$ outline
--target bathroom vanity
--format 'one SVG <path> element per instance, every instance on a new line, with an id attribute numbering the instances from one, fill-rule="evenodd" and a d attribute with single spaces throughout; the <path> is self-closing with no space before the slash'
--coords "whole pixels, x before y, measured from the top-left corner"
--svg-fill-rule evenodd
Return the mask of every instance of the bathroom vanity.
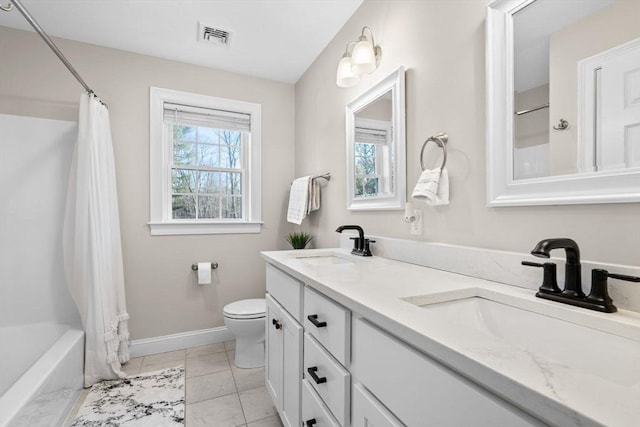
<path id="1" fill-rule="evenodd" d="M 262 252 L 267 264 L 267 386 L 285 426 L 377 426 L 565 426 L 637 426 L 640 419 L 640 315 L 625 310 L 612 314 L 599 313 L 534 298 L 535 291 L 375 256 L 367 258 L 354 256 L 344 249 Z"/>

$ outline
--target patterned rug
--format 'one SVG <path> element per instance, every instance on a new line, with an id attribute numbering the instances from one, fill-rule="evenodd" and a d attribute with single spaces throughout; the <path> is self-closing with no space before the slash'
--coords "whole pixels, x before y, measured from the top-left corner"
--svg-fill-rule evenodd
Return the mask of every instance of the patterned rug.
<path id="1" fill-rule="evenodd" d="M 180 366 L 174 368 L 151 372 L 120 380 L 104 381 L 93 385 L 71 426 L 111 427 L 121 426 L 138 427 L 184 426 L 185 395 L 184 386 L 184 368 Z"/>

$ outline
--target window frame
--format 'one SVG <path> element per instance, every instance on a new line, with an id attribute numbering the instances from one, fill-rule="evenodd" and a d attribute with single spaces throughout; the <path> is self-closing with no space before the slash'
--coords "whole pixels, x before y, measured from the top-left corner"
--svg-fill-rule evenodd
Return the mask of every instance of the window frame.
<path id="1" fill-rule="evenodd" d="M 254 103 L 154 87 L 150 87 L 150 220 L 148 224 L 152 235 L 220 234 L 260 233 L 262 224 L 261 203 L 261 105 Z M 165 102 L 205 108 L 249 114 L 251 119 L 250 141 L 245 145 L 249 148 L 242 153 L 245 158 L 243 180 L 243 219 L 173 219 L 171 208 L 171 168 L 173 156 L 173 143 L 166 133 L 163 114 Z"/>

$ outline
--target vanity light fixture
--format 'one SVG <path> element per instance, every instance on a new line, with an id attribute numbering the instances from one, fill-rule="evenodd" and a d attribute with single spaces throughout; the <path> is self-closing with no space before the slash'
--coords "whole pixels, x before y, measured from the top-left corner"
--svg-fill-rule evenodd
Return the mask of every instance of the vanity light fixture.
<path id="1" fill-rule="evenodd" d="M 350 87 L 356 85 L 360 80 L 360 76 L 352 71 L 352 55 L 349 51 L 349 47 L 357 43 L 352 41 L 348 44 L 344 54 L 338 64 L 336 82 L 339 87 Z"/>
<path id="2" fill-rule="evenodd" d="M 361 35 L 357 41 L 352 41 L 347 44 L 345 51 L 338 65 L 336 82 L 339 87 L 350 87 L 355 85 L 360 81 L 360 77 L 365 74 L 369 74 L 376 70 L 380 62 L 381 56 L 381 47 L 375 44 L 374 38 L 371 28 L 364 26 Z M 365 34 L 368 30 L 369 37 Z"/>

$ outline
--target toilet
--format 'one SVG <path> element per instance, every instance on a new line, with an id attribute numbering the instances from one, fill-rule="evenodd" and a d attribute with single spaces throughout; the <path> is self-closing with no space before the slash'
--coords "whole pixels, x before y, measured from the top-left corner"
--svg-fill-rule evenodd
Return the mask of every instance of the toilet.
<path id="1" fill-rule="evenodd" d="M 253 368 L 265 366 L 265 321 L 266 313 L 265 299 L 247 299 L 234 302 L 225 306 L 223 310 L 224 322 L 229 331 L 235 336 L 236 340 L 235 357 L 234 364 L 240 368 Z"/>

